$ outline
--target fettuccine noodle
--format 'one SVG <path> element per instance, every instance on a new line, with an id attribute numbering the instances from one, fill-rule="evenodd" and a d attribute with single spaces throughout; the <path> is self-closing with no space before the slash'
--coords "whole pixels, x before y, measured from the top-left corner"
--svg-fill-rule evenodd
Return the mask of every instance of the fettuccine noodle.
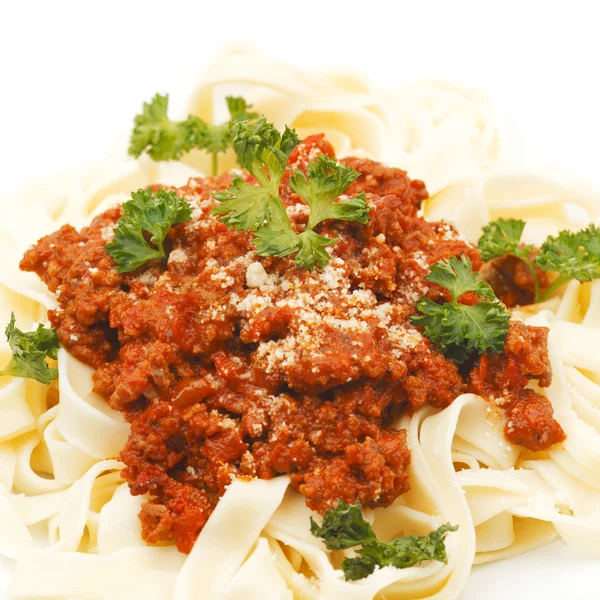
<path id="1" fill-rule="evenodd" d="M 389 507 L 364 513 L 384 540 L 400 534 L 425 534 L 446 521 L 461 527 L 447 538 L 449 563 L 431 562 L 402 570 L 386 567 L 361 580 L 347 583 L 327 549 L 308 529 L 311 512 L 285 476 L 270 480 L 232 481 L 188 557 L 171 546 L 148 547 L 142 540 L 138 513 L 145 498 L 131 496 L 119 473 L 123 465 L 116 459 L 129 434 L 125 419 L 93 391 L 92 370 L 61 349 L 58 356 L 59 380 L 48 387 L 32 380 L 0 377 L 0 554 L 16 561 L 10 592 L 15 597 L 58 598 L 164 599 L 363 600 L 457 599 L 474 565 L 517 555 L 559 538 L 590 556 L 600 556 L 600 317 L 600 281 L 582 284 L 573 280 L 561 296 L 514 312 L 512 317 L 549 328 L 553 384 L 544 392 L 568 438 L 564 443 L 535 454 L 506 442 L 494 406 L 473 394 L 462 395 L 442 411 L 427 406 L 395 424 L 408 430 L 411 490 Z M 339 155 L 362 155 L 404 168 L 412 178 L 424 179 L 432 196 L 425 206 L 426 219 L 448 218 L 470 241 L 476 241 L 484 224 L 494 218 L 511 216 L 526 219 L 525 242 L 539 243 L 546 235 L 600 221 L 600 194 L 569 177 L 521 170 L 507 161 L 491 107 L 479 92 L 436 82 L 424 82 L 382 91 L 361 75 L 346 71 L 307 72 L 248 48 L 235 48 L 221 55 L 205 74 L 190 100 L 190 111 L 206 119 L 217 118 L 223 92 L 237 88 L 275 124 L 295 126 L 300 136 L 324 131 Z M 146 159 L 116 162 L 64 173 L 29 185 L 3 201 L 8 217 L 0 226 L 0 322 L 5 323 L 13 310 L 23 331 L 45 320 L 56 301 L 36 276 L 18 270 L 18 260 L 29 245 L 64 222 L 83 227 L 93 216 L 123 200 L 133 190 L 155 183 L 183 185 L 190 176 L 209 171 L 207 156 L 193 151 L 180 163 L 153 163 Z M 0 344 L 2 365 L 11 359 L 8 343 Z M 222 169 L 235 166 L 232 155 L 222 158 Z M 45 545 L 40 548 L 38 531 L 45 526 Z"/>

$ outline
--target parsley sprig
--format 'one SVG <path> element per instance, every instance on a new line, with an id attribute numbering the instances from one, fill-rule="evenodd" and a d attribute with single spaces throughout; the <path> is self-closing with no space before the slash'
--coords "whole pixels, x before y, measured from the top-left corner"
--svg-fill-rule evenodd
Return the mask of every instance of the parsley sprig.
<path id="1" fill-rule="evenodd" d="M 593 224 L 578 232 L 561 231 L 557 236 L 550 236 L 543 243 L 538 254 L 533 262 L 529 258 L 534 246 L 521 244 L 521 237 L 526 223 L 519 219 L 499 219 L 490 223 L 483 228 L 483 234 L 478 243 L 484 262 L 506 255 L 512 255 L 522 260 L 532 275 L 535 288 L 535 302 L 545 301 L 555 291 L 570 280 L 589 281 L 600 278 L 600 228 Z M 556 272 L 559 276 L 542 294 L 535 266 L 543 271 Z"/>
<path id="2" fill-rule="evenodd" d="M 340 550 L 355 548 L 356 556 L 352 558 L 346 558 L 341 565 L 346 581 L 352 581 L 364 578 L 374 572 L 376 568 L 390 566 L 402 569 L 414 566 L 424 561 L 433 560 L 447 563 L 445 543 L 446 534 L 457 531 L 458 527 L 445 524 L 426 536 L 408 536 L 394 539 L 388 542 L 378 540 L 370 524 L 363 518 L 359 502 L 349 505 L 340 500 L 336 508 L 327 510 L 320 526 L 311 517 L 311 534 L 322 539 L 329 550 Z"/>
<path id="3" fill-rule="evenodd" d="M 441 352 L 455 362 L 461 364 L 475 354 L 483 354 L 487 352 L 502 353 L 505 343 L 510 313 L 497 299 L 492 289 L 487 283 L 477 280 L 468 257 L 463 255 L 460 260 L 455 257 L 435 263 L 424 280 L 441 285 L 451 292 L 451 301 L 439 304 L 422 295 L 415 307 L 423 314 L 411 318 L 413 324 L 422 328 L 423 335 L 436 344 Z M 472 305 L 459 303 L 460 296 L 471 291 L 484 300 Z"/>
<path id="4" fill-rule="evenodd" d="M 0 372 L 0 376 L 7 376 L 31 378 L 45 384 L 49 384 L 58 377 L 58 368 L 49 367 L 46 361 L 47 357 L 56 360 L 59 346 L 59 341 L 55 328 L 46 328 L 40 323 L 35 331 L 24 333 L 15 326 L 16 318 L 12 312 L 10 321 L 5 330 L 6 337 L 12 352 L 12 358 L 8 365 Z"/>
<path id="5" fill-rule="evenodd" d="M 331 258 L 325 249 L 335 244 L 337 239 L 319 235 L 313 229 L 325 220 L 333 219 L 367 223 L 369 207 L 363 194 L 341 202 L 335 202 L 360 174 L 322 154 L 308 166 L 308 176 L 296 169 L 290 180 L 290 187 L 308 203 L 310 210 L 309 221 L 304 231 L 296 233 L 292 227 L 279 194 L 279 187 L 292 151 L 301 142 L 295 132 L 286 127 L 282 134 L 262 117 L 255 122 L 233 122 L 231 128 L 232 144 L 241 165 L 249 171 L 260 185 L 254 185 L 236 176 L 228 190 L 212 194 L 221 204 L 212 211 L 228 226 L 240 230 L 253 231 L 257 254 L 282 257 L 296 253 L 296 263 L 299 268 L 313 270 L 315 266 L 324 267 Z"/>
<path id="6" fill-rule="evenodd" d="M 548 237 L 541 247 L 540 252 L 535 260 L 536 266 L 545 271 L 552 271 L 557 272 L 559 276 L 542 295 L 541 300 L 548 298 L 552 293 L 570 280 L 589 281 L 600 278 L 600 226 L 592 225 L 578 232 L 561 231 L 557 236 Z"/>
<path id="7" fill-rule="evenodd" d="M 168 95 L 156 94 L 150 103 L 144 103 L 142 113 L 137 115 L 134 120 L 134 127 L 130 139 L 129 154 L 137 158 L 145 151 L 154 161 L 177 160 L 184 154 L 193 149 L 207 150 L 212 156 L 212 173 L 215 177 L 218 173 L 218 154 L 226 151 L 231 143 L 229 121 L 218 125 L 211 124 L 196 116 L 191 115 L 183 121 L 171 121 L 168 116 Z M 231 121 L 254 119 L 259 115 L 249 111 L 250 107 L 242 97 L 227 97 L 226 99 Z"/>
<path id="8" fill-rule="evenodd" d="M 108 254 L 114 259 L 117 269 L 121 274 L 132 271 L 151 260 L 166 258 L 164 242 L 170 228 L 177 224 L 191 220 L 191 206 L 182 198 L 177 196 L 175 192 L 159 189 L 155 194 L 149 190 L 141 189 L 132 193 L 132 199 L 123 204 L 123 215 L 119 220 L 115 229 L 115 236 L 113 241 L 106 245 Z"/>

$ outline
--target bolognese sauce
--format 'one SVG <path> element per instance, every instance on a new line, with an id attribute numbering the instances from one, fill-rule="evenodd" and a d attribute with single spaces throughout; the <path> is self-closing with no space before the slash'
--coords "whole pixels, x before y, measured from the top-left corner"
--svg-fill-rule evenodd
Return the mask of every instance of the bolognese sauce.
<path id="1" fill-rule="evenodd" d="M 387 506 L 409 489 L 407 468 L 411 461 L 405 431 L 393 428 L 394 417 L 427 404 L 443 409 L 462 393 L 475 392 L 507 411 L 505 434 L 510 441 L 537 452 L 565 439 L 547 399 L 526 385 L 533 379 L 543 388 L 551 382 L 546 330 L 511 321 L 503 355 L 484 355 L 460 371 L 409 323 L 420 295 L 438 301 L 446 299 L 447 290 L 424 279 L 435 261 L 466 254 L 477 271 L 483 266 L 479 251 L 446 222 L 427 222 L 417 214 L 428 193 L 423 182 L 410 180 L 404 171 L 355 157 L 342 160 L 361 174 L 346 194 L 364 192 L 371 209 L 368 225 L 330 220 L 320 226 L 319 234 L 337 238 L 327 267 L 310 272 L 297 269 L 292 258 L 259 257 L 254 253 L 251 233 L 229 229 L 210 213 L 216 203 L 211 194 L 229 187 L 233 174 L 193 179 L 175 191 L 192 206 L 192 221 L 173 226 L 167 240 L 168 262 L 152 261 L 130 273 L 119 274 L 105 248 L 122 213 L 121 207 L 106 211 L 80 232 L 68 225 L 41 240 L 25 254 L 20 268 L 37 273 L 57 297 L 58 308 L 49 314 L 63 346 L 75 357 L 96 368 L 94 388 L 132 424 L 129 439 L 120 456 L 132 494 L 149 494 L 140 516 L 145 540 L 150 543 L 174 542 L 183 553 L 190 549 L 226 487 L 236 477 L 272 478 L 286 473 L 311 508 L 322 513 L 339 499 L 372 507 Z M 310 136 L 293 151 L 279 192 L 295 231 L 304 230 L 309 209 L 287 184 L 292 168 L 306 171 L 308 163 L 323 153 L 334 157 L 333 147 L 321 136 Z M 508 283 L 503 270 L 504 299 L 524 297 L 516 277 Z"/>

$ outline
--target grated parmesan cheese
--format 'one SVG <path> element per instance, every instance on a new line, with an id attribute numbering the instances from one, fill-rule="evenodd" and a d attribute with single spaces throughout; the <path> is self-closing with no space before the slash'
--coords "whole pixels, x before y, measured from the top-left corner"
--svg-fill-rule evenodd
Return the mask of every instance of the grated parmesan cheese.
<path id="1" fill-rule="evenodd" d="M 180 263 L 185 262 L 188 258 L 187 254 L 180 248 L 176 248 L 171 251 L 169 255 L 168 262 L 169 265 L 173 263 Z"/>
<path id="2" fill-rule="evenodd" d="M 260 262 L 252 262 L 248 267 L 246 273 L 246 283 L 247 287 L 252 288 L 259 288 L 267 284 L 269 279 L 269 276 Z"/>

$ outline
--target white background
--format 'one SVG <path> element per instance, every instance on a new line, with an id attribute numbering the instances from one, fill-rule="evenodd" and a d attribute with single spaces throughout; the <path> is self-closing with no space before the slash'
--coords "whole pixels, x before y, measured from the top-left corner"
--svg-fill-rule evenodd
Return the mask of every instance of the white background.
<path id="1" fill-rule="evenodd" d="M 598 30 L 600 11 L 597 1 L 508 1 L 496 2 L 367 0 L 336 2 L 304 0 L 183 2 L 57 1 L 32 2 L 0 0 L 0 194 L 31 176 L 84 161 L 102 158 L 130 127 L 132 117 L 154 92 L 174 92 L 173 102 L 182 102 L 217 49 L 228 41 L 248 41 L 303 66 L 343 64 L 358 67 L 381 83 L 405 81 L 419 77 L 439 76 L 487 89 L 511 118 L 515 152 L 526 162 L 546 161 L 569 168 L 600 185 L 600 37 Z M 598 597 L 600 564 L 578 557 L 558 544 L 516 560 L 476 569 L 463 600 L 498 600 L 507 598 L 535 600 L 580 599 Z M 5 584 L 0 567 L 0 599 Z"/>

